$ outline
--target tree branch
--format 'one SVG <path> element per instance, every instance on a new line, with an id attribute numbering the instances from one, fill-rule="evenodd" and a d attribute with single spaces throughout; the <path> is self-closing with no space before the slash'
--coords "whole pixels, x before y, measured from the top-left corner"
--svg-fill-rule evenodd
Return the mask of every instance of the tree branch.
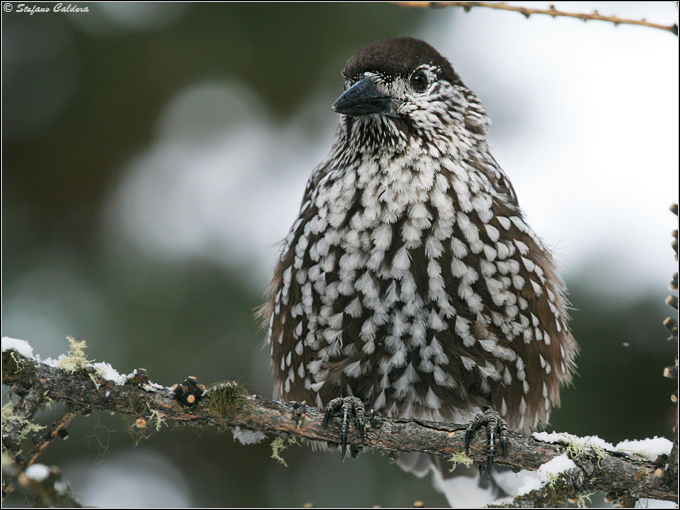
<path id="1" fill-rule="evenodd" d="M 480 7 L 498 10 L 514 11 L 522 14 L 528 18 L 534 14 L 539 14 L 548 15 L 554 17 L 568 17 L 580 19 L 584 21 L 589 21 L 593 20 L 610 22 L 615 25 L 624 24 L 636 25 L 659 29 L 671 32 L 677 36 L 678 34 L 678 28 L 677 24 L 669 25 L 662 25 L 649 22 L 645 19 L 639 20 L 626 19 L 615 16 L 603 16 L 596 10 L 589 14 L 585 13 L 574 13 L 556 10 L 553 5 L 548 9 L 536 9 L 510 5 L 504 2 L 483 2 L 461 1 L 429 1 L 421 2 L 415 1 L 411 2 L 407 1 L 394 3 L 407 7 L 433 8 L 454 7 L 463 7 L 466 13 L 474 7 Z"/>
<path id="2" fill-rule="evenodd" d="M 70 508 L 82 508 L 82 504 L 74 496 L 68 486 L 61 482 L 61 470 L 56 466 L 35 465 L 29 470 L 23 470 L 16 464 L 8 460 L 3 459 L 2 471 L 3 475 L 3 483 L 12 488 L 18 487 L 21 491 L 35 499 L 35 507 Z"/>
<path id="3" fill-rule="evenodd" d="M 58 368 L 9 350 L 2 352 L 3 382 L 15 388 L 38 388 L 45 399 L 65 403 L 72 414 L 88 414 L 93 410 L 111 411 L 138 417 L 133 426 L 141 428 L 160 427 L 164 422 L 187 423 L 201 427 L 238 428 L 262 433 L 291 436 L 334 444 L 338 443 L 339 419 L 333 419 L 327 431 L 323 426 L 323 410 L 300 403 L 273 401 L 249 394 L 237 383 L 219 383 L 206 389 L 193 377 L 169 389 L 149 382 L 145 371 L 137 370 L 130 376 L 104 378 L 92 364 L 85 363 L 70 371 Z M 666 470 L 660 468 L 666 459 L 657 459 L 657 463 L 621 452 L 566 448 L 577 467 L 561 477 L 567 492 L 576 498 L 579 493 L 597 490 L 620 495 L 677 501 L 677 482 L 665 476 Z M 418 420 L 390 419 L 375 414 L 368 415 L 364 447 L 393 453 L 418 452 L 435 455 L 447 460 L 464 451 L 465 426 Z M 510 432 L 507 457 L 497 457 L 496 462 L 513 468 L 535 470 L 552 459 L 565 453 L 565 446 L 540 441 L 533 437 Z M 483 463 L 486 456 L 485 440 L 475 437 L 470 449 L 470 459 Z M 358 435 L 352 430 L 350 441 L 356 445 L 359 441 Z"/>
<path id="4" fill-rule="evenodd" d="M 668 317 L 663 322 L 669 333 L 669 340 L 675 344 L 676 352 L 674 363 L 664 369 L 663 376 L 678 380 L 678 321 L 674 318 Z M 678 409 L 676 405 L 675 424 L 673 430 L 675 436 L 672 449 L 669 460 L 669 474 L 678 479 Z M 677 319 L 678 313 L 678 303 L 677 296 L 670 294 L 665 303 L 675 310 L 674 314 Z M 674 229 L 671 234 L 673 239 L 671 245 L 675 253 L 675 262 L 678 263 L 678 230 Z M 675 272 L 669 285 L 669 289 L 677 293 L 678 287 L 678 272 Z M 670 211 L 677 217 L 678 215 L 678 203 L 671 204 Z M 678 391 L 676 386 L 676 390 L 671 396 L 671 401 L 678 404 Z"/>

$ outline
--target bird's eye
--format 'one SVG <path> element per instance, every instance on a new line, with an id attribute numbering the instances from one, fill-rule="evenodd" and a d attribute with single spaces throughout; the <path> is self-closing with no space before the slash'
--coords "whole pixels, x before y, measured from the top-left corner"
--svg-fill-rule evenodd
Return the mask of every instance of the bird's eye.
<path id="1" fill-rule="evenodd" d="M 417 91 L 422 92 L 427 88 L 428 84 L 428 80 L 426 75 L 423 71 L 419 71 L 414 74 L 411 78 L 410 82 L 412 87 Z"/>

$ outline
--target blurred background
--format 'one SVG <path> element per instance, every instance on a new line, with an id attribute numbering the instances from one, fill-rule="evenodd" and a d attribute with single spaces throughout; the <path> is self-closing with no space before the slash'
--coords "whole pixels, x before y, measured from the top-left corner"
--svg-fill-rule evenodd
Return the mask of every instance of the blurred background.
<path id="1" fill-rule="evenodd" d="M 667 209 L 678 197 L 678 42 L 673 34 L 653 29 L 478 9 L 417 9 L 387 4 L 79 3 L 88 13 L 2 13 L 2 334 L 27 340 L 43 358 L 68 351 L 67 335 L 87 341 L 89 358 L 109 362 L 123 374 L 144 366 L 154 382 L 169 386 L 193 374 L 203 383 L 235 379 L 253 393 L 270 397 L 273 384 L 263 334 L 253 312 L 263 301 L 276 248 L 295 218 L 307 177 L 329 151 L 338 119 L 329 107 L 342 91 L 340 72 L 347 59 L 366 44 L 385 37 L 407 35 L 425 39 L 449 58 L 465 83 L 480 97 L 492 119 L 491 144 L 495 157 L 511 179 L 530 223 L 556 251 L 571 295 L 573 331 L 582 348 L 573 388 L 563 391 L 562 407 L 554 412 L 549 430 L 599 436 L 611 442 L 672 434 L 671 382 L 660 375 L 676 353 L 661 323 L 671 310 L 663 304 L 675 264 L 669 241 L 677 220 Z M 446 506 L 446 500 L 429 482 L 403 473 L 385 457 L 371 452 L 341 464 L 338 453 L 313 453 L 308 447 L 292 446 L 283 453 L 288 468 L 271 459 L 270 438 L 252 447 L 233 442 L 232 434 L 167 427 L 136 444 L 123 417 L 96 413 L 72 421 L 69 440 L 51 445 L 40 462 L 62 466 L 64 477 L 86 505 L 132 507 L 349 506 Z M 560 9 L 678 23 L 675 2 L 552 2 Z M 57 419 L 60 407 L 44 410 L 43 421 Z M 6 505 L 23 506 L 27 502 L 15 494 Z"/>

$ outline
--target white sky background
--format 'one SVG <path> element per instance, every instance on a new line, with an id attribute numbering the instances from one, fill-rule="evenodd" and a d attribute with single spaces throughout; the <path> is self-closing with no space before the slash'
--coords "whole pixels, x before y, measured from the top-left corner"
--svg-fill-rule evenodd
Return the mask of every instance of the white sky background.
<path id="1" fill-rule="evenodd" d="M 418 34 L 450 59 L 465 83 L 478 94 L 493 120 L 491 143 L 493 154 L 509 176 L 533 227 L 556 250 L 567 277 L 587 269 L 590 281 L 617 295 L 632 295 L 666 283 L 674 269 L 669 233 L 676 223 L 668 208 L 678 197 L 678 42 L 674 35 L 656 29 L 542 16 L 525 17 L 516 13 L 477 8 L 466 14 L 443 8 L 436 23 Z M 156 142 L 129 164 L 104 215 L 110 227 L 119 228 L 148 253 L 161 257 L 209 259 L 229 267 L 255 262 L 258 288 L 265 284 L 276 250 L 271 246 L 285 236 L 297 213 L 307 177 L 329 151 L 338 117 L 329 109 L 341 87 L 338 67 L 335 90 L 319 89 L 287 123 L 274 122 L 257 96 L 242 84 L 227 80 L 199 83 L 177 95 L 159 119 Z M 557 9 L 608 14 L 670 24 L 678 21 L 674 2 L 556 2 Z M 548 7 L 550 3 L 536 2 L 531 7 Z"/>
<path id="2" fill-rule="evenodd" d="M 484 100 L 485 80 L 507 84 L 508 96 L 494 98 L 494 104 L 486 105 L 493 121 L 496 102 L 516 102 L 523 108 L 521 129 L 497 138 L 492 127 L 491 144 L 496 158 L 510 177 L 532 226 L 554 245 L 568 275 L 599 259 L 598 274 L 588 274 L 608 285 L 611 293 L 643 291 L 668 279 L 674 266 L 669 235 L 676 219 L 666 209 L 678 197 L 678 43 L 675 35 L 655 29 L 541 16 L 526 18 L 516 13 L 475 9 L 448 24 L 433 43 L 439 44 L 467 83 Z M 678 13 L 675 2 L 556 2 L 557 9 L 573 12 L 593 12 L 669 24 L 677 23 Z M 536 2 L 529 6 L 549 8 L 550 2 Z"/>

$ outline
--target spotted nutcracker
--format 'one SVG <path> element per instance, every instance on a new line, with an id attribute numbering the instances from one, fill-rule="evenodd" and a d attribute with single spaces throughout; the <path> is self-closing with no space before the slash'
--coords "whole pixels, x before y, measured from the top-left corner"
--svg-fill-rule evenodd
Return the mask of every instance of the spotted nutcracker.
<path id="1" fill-rule="evenodd" d="M 490 121 L 475 94 L 465 86 L 448 61 L 427 43 L 406 36 L 374 42 L 354 55 L 343 70 L 345 91 L 333 105 L 341 120 L 330 154 L 312 173 L 305 190 L 299 214 L 282 245 L 269 291 L 271 297 L 264 309 L 275 379 L 275 398 L 307 402 L 343 415 L 343 457 L 347 439 L 348 417 L 354 417 L 362 435 L 364 406 L 389 417 L 415 418 L 473 424 L 471 432 L 491 418 L 492 432 L 525 431 L 547 421 L 552 407 L 559 404 L 559 387 L 571 381 L 578 347 L 568 328 L 566 291 L 549 250 L 527 224 L 510 181 L 491 154 L 487 140 Z M 496 451 L 492 436 L 489 446 L 489 466 Z"/>

